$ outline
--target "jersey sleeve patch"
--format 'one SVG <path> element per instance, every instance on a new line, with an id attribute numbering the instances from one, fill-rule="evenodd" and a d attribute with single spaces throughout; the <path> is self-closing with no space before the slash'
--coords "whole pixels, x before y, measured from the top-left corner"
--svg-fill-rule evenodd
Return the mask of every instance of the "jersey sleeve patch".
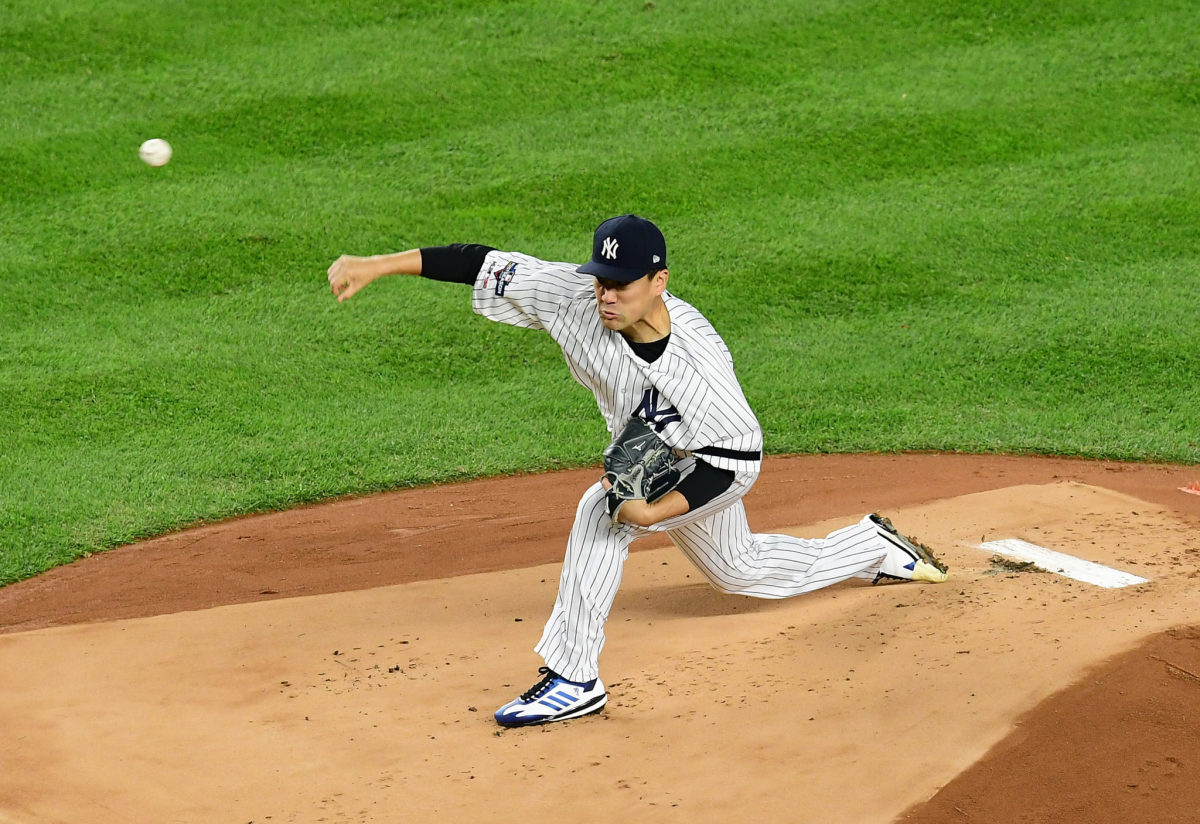
<path id="1" fill-rule="evenodd" d="M 483 288 L 492 288 L 496 297 L 503 297 L 508 286 L 516 277 L 518 265 L 515 261 L 500 261 L 485 274 Z"/>
<path id="2" fill-rule="evenodd" d="M 577 264 L 548 262 L 519 253 L 493 250 L 487 256 L 476 280 L 473 295 L 473 308 L 477 313 L 495 321 L 524 328 L 546 329 L 579 289 L 581 276 L 576 274 Z"/>

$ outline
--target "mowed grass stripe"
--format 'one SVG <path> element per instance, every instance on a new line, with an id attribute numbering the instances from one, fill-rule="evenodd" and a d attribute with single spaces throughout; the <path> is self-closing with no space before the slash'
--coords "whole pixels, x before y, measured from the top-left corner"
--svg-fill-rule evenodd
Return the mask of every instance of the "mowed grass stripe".
<path id="1" fill-rule="evenodd" d="M 588 395 L 571 382 L 552 341 L 472 317 L 464 288 L 413 281 L 385 281 L 342 307 L 323 292 L 323 270 L 336 254 L 474 239 L 559 259 L 582 259 L 596 222 L 632 209 L 658 219 L 671 241 L 674 291 L 702 306 L 726 336 L 773 451 L 936 449 L 1038 452 L 1197 461 L 1194 320 L 1196 185 L 1200 12 L 1185 3 L 946 4 L 917 2 L 571 4 L 567 3 L 262 4 L 80 4 L 63 0 L 0 20 L 0 57 L 14 70 L 1 94 L 0 164 L 12 174 L 0 193 L 0 264 L 19 287 L 0 294 L 0 581 L 14 580 L 83 554 L 195 521 L 343 494 L 525 469 L 594 463 L 607 438 Z M 140 166 L 135 146 L 150 135 L 170 138 L 177 157 L 163 170 Z"/>

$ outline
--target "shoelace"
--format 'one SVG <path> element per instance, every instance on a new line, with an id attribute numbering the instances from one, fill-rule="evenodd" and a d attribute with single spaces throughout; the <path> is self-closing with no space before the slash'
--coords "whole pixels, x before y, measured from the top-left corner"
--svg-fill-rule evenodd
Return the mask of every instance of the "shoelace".
<path id="1" fill-rule="evenodd" d="M 527 703 L 539 697 L 546 692 L 553 683 L 560 677 L 547 667 L 542 667 L 537 671 L 544 676 L 541 680 L 520 696 L 522 701 Z"/>

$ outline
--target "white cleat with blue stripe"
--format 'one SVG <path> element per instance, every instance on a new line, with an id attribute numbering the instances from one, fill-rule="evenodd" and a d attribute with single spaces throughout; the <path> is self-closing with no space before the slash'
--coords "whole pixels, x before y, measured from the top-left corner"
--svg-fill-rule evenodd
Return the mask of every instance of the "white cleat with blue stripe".
<path id="1" fill-rule="evenodd" d="M 574 718 L 597 711 L 605 705 L 607 698 L 604 686 L 598 678 L 584 683 L 570 682 L 543 666 L 539 671 L 544 677 L 527 691 L 495 712 L 495 719 L 501 726 L 510 727 L 533 725 Z"/>

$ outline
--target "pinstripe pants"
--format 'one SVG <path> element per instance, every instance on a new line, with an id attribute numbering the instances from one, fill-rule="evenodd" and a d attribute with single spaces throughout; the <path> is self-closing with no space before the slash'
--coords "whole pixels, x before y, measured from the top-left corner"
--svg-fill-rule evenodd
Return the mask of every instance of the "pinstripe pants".
<path id="1" fill-rule="evenodd" d="M 554 672 L 572 681 L 587 681 L 598 677 L 598 660 L 605 641 L 604 626 L 617 592 L 630 545 L 636 538 L 664 531 L 714 588 L 722 592 L 771 599 L 791 597 L 853 578 L 873 578 L 890 548 L 868 518 L 838 530 L 823 539 L 808 539 L 776 534 L 754 534 L 750 530 L 741 498 L 753 484 L 738 477 L 728 491 L 696 510 L 645 529 L 625 524 L 612 525 L 607 512 L 604 488 L 597 482 L 581 498 L 567 545 L 556 601 L 536 650 Z"/>

